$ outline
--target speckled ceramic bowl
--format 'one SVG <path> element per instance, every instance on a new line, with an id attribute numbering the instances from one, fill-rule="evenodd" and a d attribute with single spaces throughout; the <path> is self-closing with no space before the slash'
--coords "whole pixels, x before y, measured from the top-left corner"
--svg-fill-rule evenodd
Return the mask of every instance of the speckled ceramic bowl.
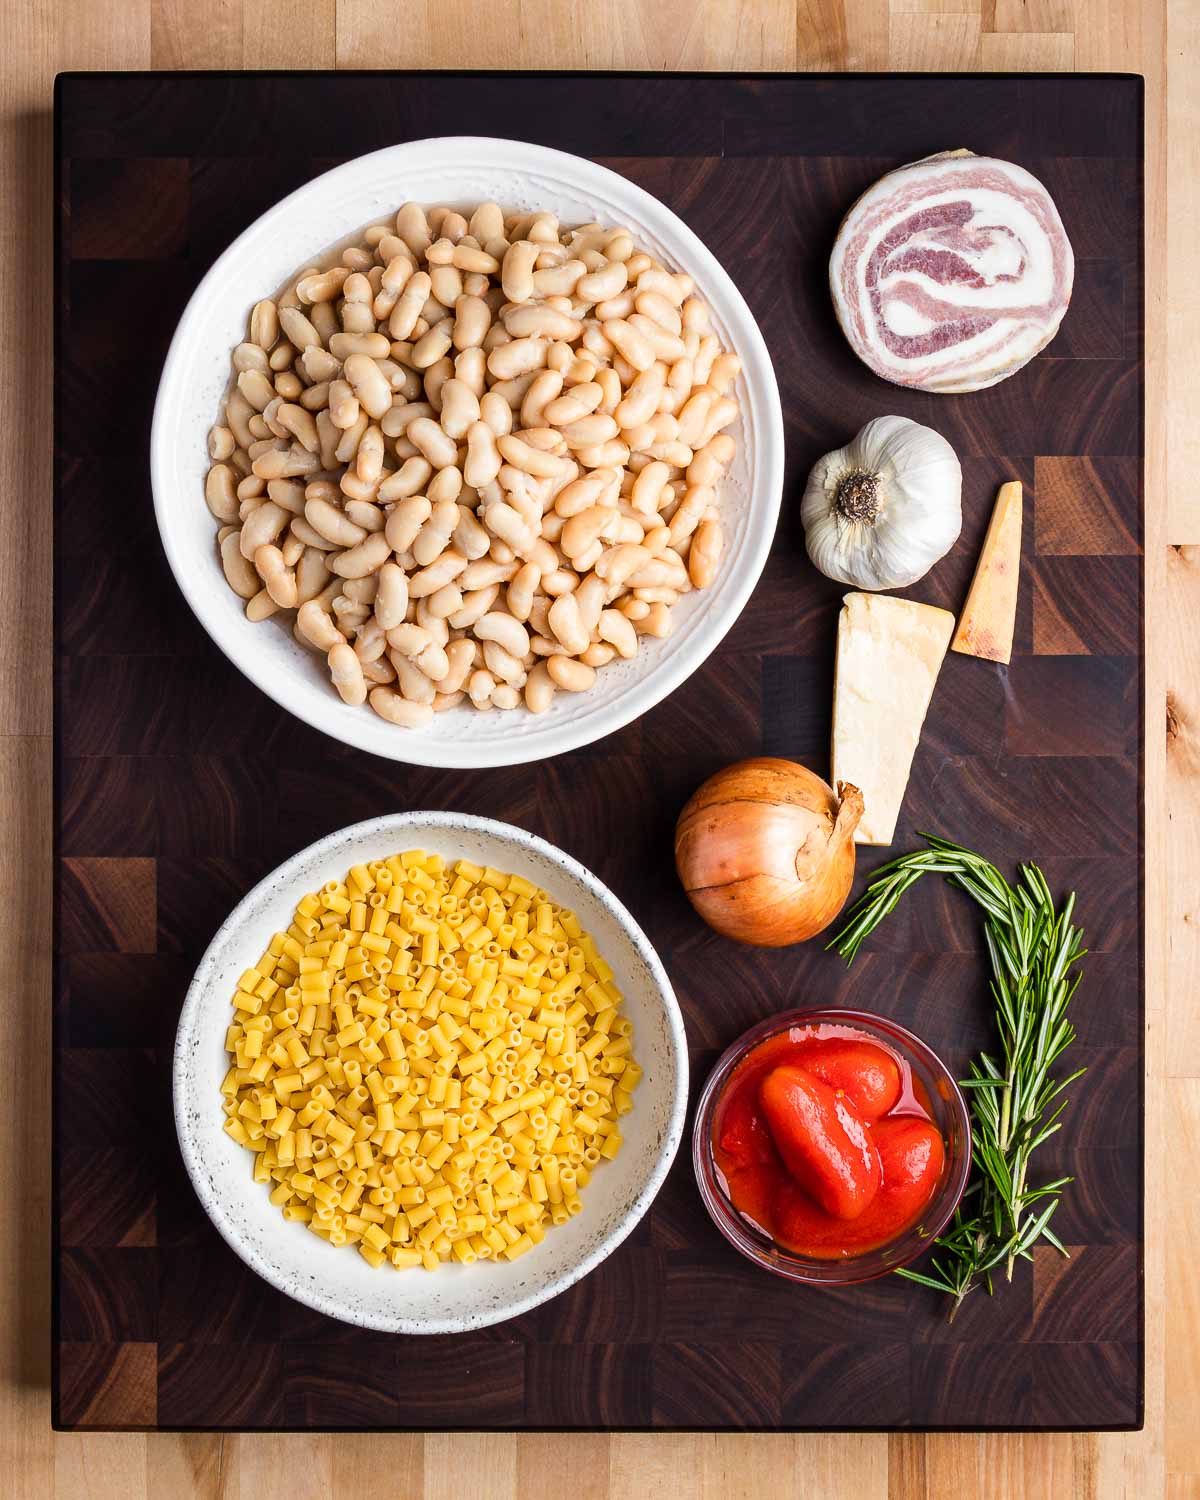
<path id="1" fill-rule="evenodd" d="M 556 847 L 514 826 L 458 813 L 414 812 L 378 818 L 334 832 L 286 861 L 248 893 L 218 931 L 196 971 L 180 1016 L 173 1066 L 175 1120 L 182 1154 L 196 1192 L 220 1233 L 248 1265 L 281 1291 L 330 1316 L 369 1328 L 407 1334 L 460 1332 L 507 1320 L 559 1294 L 593 1269 L 624 1240 L 651 1204 L 676 1154 L 685 1122 L 688 1070 L 684 1028 L 669 979 L 645 935 L 619 900 L 589 871 Z M 298 1224 L 286 1222 L 251 1175 L 252 1157 L 224 1133 L 219 1088 L 229 1063 L 223 1046 L 237 976 L 256 960 L 275 931 L 288 925 L 298 897 L 361 863 L 415 847 L 525 875 L 575 911 L 613 969 L 635 1029 L 635 1056 L 645 1070 L 632 1113 L 622 1119 L 623 1148 L 617 1160 L 600 1166 L 583 1193 L 583 1212 L 549 1231 L 543 1243 L 515 1262 L 442 1266 L 437 1272 L 374 1270 L 356 1252 L 327 1244 Z"/>
<path id="2" fill-rule="evenodd" d="M 769 352 L 751 312 L 725 268 L 675 213 L 626 178 L 586 159 L 522 141 L 469 137 L 442 137 L 396 145 L 355 159 L 318 177 L 275 205 L 237 238 L 205 275 L 182 316 L 166 359 L 155 405 L 149 458 L 155 511 L 168 562 L 186 599 L 209 635 L 240 670 L 280 705 L 333 738 L 383 756 L 416 764 L 471 767 L 534 762 L 609 735 L 655 705 L 697 669 L 738 618 L 761 574 L 775 531 L 783 483 L 784 437 L 780 398 Z M 490 198 L 512 211 L 549 210 L 567 225 L 595 220 L 628 226 L 638 242 L 692 277 L 711 309 L 713 326 L 744 367 L 734 389 L 742 410 L 732 429 L 738 451 L 719 492 L 727 548 L 712 585 L 684 596 L 673 610 L 670 637 L 644 642 L 633 660 L 611 663 L 587 693 L 558 693 L 547 713 L 480 713 L 465 705 L 439 715 L 421 730 L 406 730 L 338 699 L 321 658 L 297 645 L 284 618 L 253 624 L 225 580 L 215 545 L 216 525 L 203 500 L 204 477 L 210 464 L 206 443 L 229 379 L 231 350 L 243 339 L 249 310 L 304 265 L 319 263 L 332 247 L 346 245 L 363 226 L 390 217 L 405 199 L 470 208 Z"/>

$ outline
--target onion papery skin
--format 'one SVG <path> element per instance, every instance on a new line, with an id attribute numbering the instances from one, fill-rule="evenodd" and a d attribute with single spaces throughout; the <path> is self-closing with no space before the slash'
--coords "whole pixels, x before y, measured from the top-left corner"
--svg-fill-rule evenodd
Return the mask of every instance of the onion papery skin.
<path id="1" fill-rule="evenodd" d="M 776 758 L 758 758 L 734 764 L 704 782 L 681 811 L 675 834 L 676 868 L 695 911 L 719 934 L 747 944 L 776 947 L 806 941 L 824 930 L 835 919 L 850 892 L 855 866 L 854 830 L 864 810 L 859 789 L 843 784 L 837 793 L 813 772 L 795 762 Z"/>

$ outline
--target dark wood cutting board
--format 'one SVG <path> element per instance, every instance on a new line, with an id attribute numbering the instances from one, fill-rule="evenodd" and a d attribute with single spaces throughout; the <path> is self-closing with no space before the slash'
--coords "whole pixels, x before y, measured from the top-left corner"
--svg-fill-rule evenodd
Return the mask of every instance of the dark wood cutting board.
<path id="1" fill-rule="evenodd" d="M 1142 81 L 1128 76 L 786 77 L 130 74 L 62 76 L 57 89 L 56 600 L 55 1423 L 66 1428 L 1125 1428 L 1142 1416 Z M 453 808 L 509 819 L 558 843 L 606 880 L 645 926 L 672 975 L 687 1021 L 696 1093 L 717 1053 L 742 1029 L 777 1010 L 821 1001 L 875 1008 L 914 1028 L 959 1071 L 990 1038 L 980 928 L 968 903 L 930 882 L 913 893 L 849 971 L 817 945 L 760 953 L 721 941 L 694 918 L 672 874 L 672 820 L 697 782 L 727 762 L 760 752 L 793 756 L 826 773 L 838 589 L 805 560 L 798 499 L 810 463 L 873 416 L 894 411 L 936 425 L 963 458 L 965 524 L 960 542 L 912 596 L 959 609 L 999 482 L 1019 477 L 1027 491 L 1017 646 L 1010 669 L 951 654 L 915 762 L 895 848 L 929 828 L 1002 862 L 1036 858 L 1057 890 L 1074 889 L 1091 953 L 1074 1010 L 1085 1077 L 1072 1087 L 1066 1127 L 1038 1156 L 1039 1171 L 1076 1175 L 1055 1224 L 1072 1258 L 1042 1248 L 996 1299 L 973 1295 L 952 1327 L 936 1295 L 892 1278 L 836 1292 L 796 1288 L 749 1267 L 715 1233 L 696 1193 L 685 1148 L 652 1210 L 623 1247 L 580 1285 L 523 1318 L 473 1335 L 416 1339 L 370 1334 L 331 1321 L 272 1291 L 227 1250 L 190 1190 L 171 1126 L 170 1063 L 175 1019 L 196 961 L 231 905 L 279 860 L 340 825 L 400 808 Z M 339 160 L 444 129 L 497 134 L 514 118 L 538 141 L 601 160 L 663 199 L 705 240 L 745 293 L 775 358 L 788 434 L 783 516 L 767 571 L 738 624 L 704 668 L 643 719 L 596 745 L 542 764 L 476 773 L 412 769 L 341 747 L 285 714 L 240 676 L 195 623 L 170 578 L 155 531 L 147 471 L 149 417 L 163 355 L 187 298 L 216 253 L 276 199 Z M 959 144 L 1023 163 L 1056 198 L 1078 258 L 1074 302 L 1050 351 L 999 387 L 963 398 L 908 393 L 878 381 L 851 356 L 831 313 L 824 272 L 837 221 L 859 191 L 890 167 Z"/>

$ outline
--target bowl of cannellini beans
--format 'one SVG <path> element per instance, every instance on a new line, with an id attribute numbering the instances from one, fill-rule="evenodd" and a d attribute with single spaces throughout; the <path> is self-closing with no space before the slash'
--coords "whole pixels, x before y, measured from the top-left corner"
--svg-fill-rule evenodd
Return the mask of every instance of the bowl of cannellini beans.
<path id="1" fill-rule="evenodd" d="M 283 707 L 342 742 L 408 763 L 471 767 L 529 762 L 591 742 L 631 722 L 680 685 L 712 651 L 744 608 L 765 563 L 780 507 L 784 444 L 779 395 L 767 348 L 745 301 L 713 255 L 669 208 L 621 176 L 586 160 L 518 141 L 448 137 L 399 145 L 355 160 L 312 181 L 260 217 L 212 266 L 182 316 L 160 379 L 150 447 L 156 519 L 173 573 L 200 622 L 237 667 Z"/>
<path id="2" fill-rule="evenodd" d="M 597 877 L 548 842 L 510 825 L 460 814 L 415 812 L 382 817 L 337 831 L 287 860 L 247 894 L 218 931 L 198 967 L 181 1012 L 172 1067 L 176 1129 L 191 1183 L 217 1229 L 243 1260 L 280 1291 L 330 1316 L 362 1326 L 405 1334 L 465 1331 L 516 1317 L 572 1286 L 620 1245 L 654 1200 L 679 1146 L 686 1114 L 688 1059 L 682 1019 L 664 967 L 633 917 Z"/>

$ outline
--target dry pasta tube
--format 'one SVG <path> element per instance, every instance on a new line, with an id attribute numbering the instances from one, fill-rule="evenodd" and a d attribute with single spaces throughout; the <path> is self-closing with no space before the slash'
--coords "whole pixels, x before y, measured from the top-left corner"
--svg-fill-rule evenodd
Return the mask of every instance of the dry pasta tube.
<path id="1" fill-rule="evenodd" d="M 332 1245 L 353 1247 L 374 1267 L 409 1268 L 512 1260 L 536 1247 L 548 1229 L 579 1213 L 591 1171 L 616 1157 L 623 1141 L 617 1120 L 631 1110 L 641 1070 L 632 1058 L 633 1036 L 612 971 L 574 915 L 522 877 L 416 850 L 364 865 L 300 898 L 290 930 L 274 934 L 262 956 L 237 982 L 225 1045 L 233 1062 L 220 1087 L 227 1134 L 254 1154 L 253 1175 L 285 1217 Z"/>

